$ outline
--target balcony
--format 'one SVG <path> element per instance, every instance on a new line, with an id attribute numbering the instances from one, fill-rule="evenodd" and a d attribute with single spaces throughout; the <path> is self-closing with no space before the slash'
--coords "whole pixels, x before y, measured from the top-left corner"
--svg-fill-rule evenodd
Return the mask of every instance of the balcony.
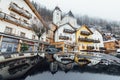
<path id="1" fill-rule="evenodd" d="M 12 16 L 6 14 L 5 19 L 7 21 L 13 23 L 17 25 L 20 24 L 20 21 L 16 18 Z"/>
<path id="2" fill-rule="evenodd" d="M 94 46 L 87 46 L 87 50 L 93 50 L 94 48 Z"/>
<path id="3" fill-rule="evenodd" d="M 78 41 L 87 42 L 94 42 L 94 40 L 89 38 L 78 38 Z"/>
<path id="4" fill-rule="evenodd" d="M 106 50 L 106 48 L 105 47 L 101 47 L 98 49 L 102 50 Z"/>
<path id="5" fill-rule="evenodd" d="M 5 13 L 1 12 L 0 13 L 0 19 L 4 19 L 5 15 Z"/>
<path id="6" fill-rule="evenodd" d="M 69 37 L 67 36 L 59 36 L 59 39 L 65 40 L 69 40 Z"/>
<path id="7" fill-rule="evenodd" d="M 69 33 L 74 33 L 76 31 L 68 29 L 64 29 L 64 31 L 62 32 Z"/>
<path id="8" fill-rule="evenodd" d="M 21 9 L 17 4 L 11 2 L 10 5 L 9 9 L 13 11 L 19 13 L 17 14 L 22 14 Z"/>
<path id="9" fill-rule="evenodd" d="M 100 40 L 94 40 L 94 43 L 100 43 Z"/>
<path id="10" fill-rule="evenodd" d="M 17 4 L 12 2 L 11 4 L 10 2 L 10 7 L 9 8 L 10 10 L 15 12 L 18 13 L 18 14 L 23 16 L 29 19 L 33 17 L 32 16 L 27 10 L 25 10 L 17 5 Z"/>
<path id="11" fill-rule="evenodd" d="M 24 27 L 28 27 L 31 26 L 27 23 L 23 21 L 21 21 L 20 25 Z"/>
<path id="12" fill-rule="evenodd" d="M 6 14 L 5 19 L 5 21 L 9 22 L 13 24 L 21 26 L 28 29 L 30 26 L 30 24 L 24 21 L 18 19 L 14 17 L 4 13 L 5 16 Z"/>
<path id="13" fill-rule="evenodd" d="M 29 19 L 33 17 L 32 16 L 28 11 L 24 10 L 22 15 L 27 18 Z"/>
<path id="14" fill-rule="evenodd" d="M 81 31 L 81 34 L 84 35 L 90 35 L 90 32 L 86 31 Z"/>

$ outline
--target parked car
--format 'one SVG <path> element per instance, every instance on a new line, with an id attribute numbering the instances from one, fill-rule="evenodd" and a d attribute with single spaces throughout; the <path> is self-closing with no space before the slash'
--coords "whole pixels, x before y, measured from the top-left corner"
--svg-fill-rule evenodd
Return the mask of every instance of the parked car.
<path id="1" fill-rule="evenodd" d="M 49 54 L 54 54 L 58 52 L 58 49 L 56 48 L 47 48 L 46 47 L 45 52 Z"/>

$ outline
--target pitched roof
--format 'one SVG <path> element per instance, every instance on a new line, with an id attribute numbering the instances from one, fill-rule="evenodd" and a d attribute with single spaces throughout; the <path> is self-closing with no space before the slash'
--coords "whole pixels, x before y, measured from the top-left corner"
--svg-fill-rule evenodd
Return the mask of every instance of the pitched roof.
<path id="1" fill-rule="evenodd" d="M 92 35 L 93 33 L 89 28 L 87 25 L 83 25 L 78 29 L 79 31 L 81 27 L 85 27 L 89 30 Z"/>
<path id="2" fill-rule="evenodd" d="M 53 11 L 56 10 L 62 11 L 61 10 L 57 5 Z"/>
<path id="3" fill-rule="evenodd" d="M 99 30 L 95 28 L 89 28 L 94 34 L 94 31 L 98 31 L 102 36 L 102 32 Z"/>
<path id="4" fill-rule="evenodd" d="M 73 13 L 71 12 L 73 11 L 69 11 L 67 15 L 72 16 L 70 17 L 74 17 Z"/>
<path id="5" fill-rule="evenodd" d="M 60 28 L 62 26 L 66 25 L 66 24 L 70 26 L 75 30 L 76 30 L 70 23 L 66 23 L 64 24 L 59 26 L 58 28 Z"/>

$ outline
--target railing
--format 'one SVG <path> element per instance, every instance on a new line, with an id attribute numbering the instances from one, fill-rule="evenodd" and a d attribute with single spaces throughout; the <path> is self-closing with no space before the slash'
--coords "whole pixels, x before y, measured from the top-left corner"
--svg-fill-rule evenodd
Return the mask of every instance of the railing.
<path id="1" fill-rule="evenodd" d="M 76 31 L 68 29 L 64 29 L 64 31 L 62 32 L 69 33 L 74 33 Z"/>
<path id="2" fill-rule="evenodd" d="M 69 40 L 69 37 L 67 36 L 59 36 L 59 39 L 68 40 Z"/>
<path id="3" fill-rule="evenodd" d="M 78 38 L 79 41 L 86 42 L 94 42 L 94 40 L 89 38 Z"/>
<path id="4" fill-rule="evenodd" d="M 105 47 L 101 47 L 98 49 L 102 50 L 106 50 L 106 48 Z"/>
<path id="5" fill-rule="evenodd" d="M 87 46 L 87 49 L 90 50 L 94 49 L 94 46 Z"/>
<path id="6" fill-rule="evenodd" d="M 90 35 L 90 32 L 85 31 L 81 31 L 81 34 L 84 35 Z"/>
<path id="7" fill-rule="evenodd" d="M 4 20 L 13 24 L 23 26 L 21 27 L 29 28 L 30 26 L 30 24 L 21 20 L 18 19 L 13 16 L 7 14 L 2 12 L 0 12 L 0 19 L 4 19 Z"/>
<path id="8" fill-rule="evenodd" d="M 32 18 L 32 15 L 26 10 L 25 9 L 22 15 L 23 15 L 23 16 L 28 18 L 28 19 Z"/>
<path id="9" fill-rule="evenodd" d="M 27 10 L 25 10 L 17 5 L 16 3 L 11 2 L 10 5 L 9 9 L 25 17 L 29 19 L 33 17 L 32 16 Z"/>
<path id="10" fill-rule="evenodd" d="M 13 11 L 18 12 L 19 14 L 23 13 L 21 11 L 21 8 L 16 4 L 11 2 L 10 5 L 9 9 Z"/>
<path id="11" fill-rule="evenodd" d="M 94 40 L 94 43 L 100 43 L 100 40 Z"/>
<path id="12" fill-rule="evenodd" d="M 6 20 L 7 20 L 14 23 L 15 24 L 19 24 L 20 22 L 21 21 L 17 20 L 18 19 L 14 17 L 6 14 L 5 19 Z"/>
<path id="13" fill-rule="evenodd" d="M 4 19 L 5 15 L 5 13 L 1 12 L 0 13 L 0 19 Z"/>
<path id="14" fill-rule="evenodd" d="M 20 25 L 24 27 L 30 27 L 30 25 L 28 23 L 21 21 Z"/>
<path id="15" fill-rule="evenodd" d="M 85 42 L 89 42 L 100 43 L 100 40 L 96 40 L 88 38 L 78 38 L 79 41 Z"/>

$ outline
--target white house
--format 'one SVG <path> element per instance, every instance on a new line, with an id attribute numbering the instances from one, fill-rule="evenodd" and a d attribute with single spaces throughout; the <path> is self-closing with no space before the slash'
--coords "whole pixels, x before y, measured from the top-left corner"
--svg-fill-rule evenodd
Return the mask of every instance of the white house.
<path id="1" fill-rule="evenodd" d="M 72 44 L 73 43 L 75 42 L 75 30 L 69 23 L 67 24 L 62 25 L 56 30 L 55 35 L 55 42 L 59 42 L 63 41 L 67 43 L 67 42 Z"/>
<path id="2" fill-rule="evenodd" d="M 59 27 L 55 32 L 55 42 L 65 42 L 61 45 L 64 45 L 64 51 L 68 50 L 68 46 L 71 46 L 72 47 L 75 42 L 75 30 L 72 25 L 71 25 L 68 23 L 65 24 L 60 26 Z"/>
<path id="3" fill-rule="evenodd" d="M 44 25 L 43 22 L 44 22 L 41 17 L 33 6 L 30 2 L 29 0 L 0 0 L 0 48 L 1 52 L 14 52 L 18 51 L 19 53 L 20 49 L 21 45 L 22 47 L 22 43 L 24 43 L 28 45 L 29 47 L 28 51 L 36 51 L 37 42 L 38 38 L 34 32 L 31 28 L 31 21 L 35 20 L 40 22 L 42 26 Z"/>
<path id="4" fill-rule="evenodd" d="M 99 51 L 101 47 L 102 49 L 104 46 L 103 38 L 101 33 L 96 29 L 95 28 L 91 28 L 89 29 L 93 32 L 92 37 L 94 40 L 98 40 L 96 41 L 95 41 L 93 45 L 94 45 L 94 50 Z"/>

